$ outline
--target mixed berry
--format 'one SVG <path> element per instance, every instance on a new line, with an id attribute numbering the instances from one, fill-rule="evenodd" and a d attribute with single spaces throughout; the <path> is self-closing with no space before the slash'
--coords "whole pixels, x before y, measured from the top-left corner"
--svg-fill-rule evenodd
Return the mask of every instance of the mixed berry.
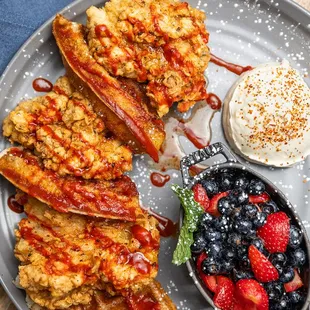
<path id="1" fill-rule="evenodd" d="M 214 293 L 213 301 L 216 306 L 223 310 L 240 310 L 257 309 L 262 310 L 301 309 L 304 301 L 306 292 L 300 275 L 307 258 L 305 252 L 302 248 L 303 235 L 300 229 L 291 223 L 291 219 L 271 198 L 266 191 L 264 182 L 247 174 L 232 173 L 226 171 L 215 177 L 202 181 L 193 187 L 194 199 L 205 209 L 200 219 L 198 229 L 194 234 L 194 242 L 190 248 L 200 277 L 208 289 Z"/>

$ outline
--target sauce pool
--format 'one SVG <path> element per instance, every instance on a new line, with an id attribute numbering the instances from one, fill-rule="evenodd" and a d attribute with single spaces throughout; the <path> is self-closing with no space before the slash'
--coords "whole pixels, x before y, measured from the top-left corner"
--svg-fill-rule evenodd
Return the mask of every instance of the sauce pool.
<path id="1" fill-rule="evenodd" d="M 173 221 L 168 218 L 158 214 L 152 210 L 150 209 L 149 208 L 148 213 L 151 215 L 155 218 L 156 218 L 159 223 L 157 227 L 162 237 L 168 237 L 176 235 L 178 227 L 177 223 L 171 222 Z"/>
<path id="2" fill-rule="evenodd" d="M 43 78 L 37 78 L 32 82 L 33 89 L 39 92 L 48 92 L 52 91 L 53 87 L 53 84 L 49 81 Z"/>
<path id="3" fill-rule="evenodd" d="M 168 175 L 164 175 L 156 172 L 152 172 L 150 177 L 152 184 L 157 187 L 162 187 L 170 180 L 170 176 Z"/>
<path id="4" fill-rule="evenodd" d="M 253 67 L 249 66 L 245 66 L 245 67 L 231 63 L 228 62 L 212 54 L 211 53 L 211 57 L 210 61 L 215 64 L 219 66 L 224 67 L 228 70 L 238 75 L 240 75 L 245 72 L 253 69 Z"/>
<path id="5" fill-rule="evenodd" d="M 7 203 L 10 209 L 14 212 L 20 214 L 24 212 L 24 206 L 18 203 L 15 198 L 15 195 L 11 195 L 8 199 Z"/>

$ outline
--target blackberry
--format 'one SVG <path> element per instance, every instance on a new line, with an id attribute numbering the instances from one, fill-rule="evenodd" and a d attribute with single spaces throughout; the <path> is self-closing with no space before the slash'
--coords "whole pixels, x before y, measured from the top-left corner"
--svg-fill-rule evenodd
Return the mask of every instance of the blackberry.
<path id="1" fill-rule="evenodd" d="M 245 219 L 236 219 L 238 220 L 234 221 L 233 227 L 235 231 L 242 234 L 243 235 L 247 235 L 252 229 L 252 222 Z"/>
<path id="2" fill-rule="evenodd" d="M 204 232 L 204 236 L 205 238 L 208 242 L 212 242 L 217 241 L 222 239 L 221 233 L 215 229 L 214 228 L 210 228 Z"/>
<path id="3" fill-rule="evenodd" d="M 220 263 L 217 260 L 217 262 L 213 259 L 209 257 L 202 261 L 202 262 L 201 266 L 202 270 L 205 274 L 214 275 L 218 274 L 220 271 L 222 267 Z"/>
<path id="4" fill-rule="evenodd" d="M 214 226 L 218 231 L 223 232 L 228 232 L 230 227 L 230 218 L 224 215 L 217 218 L 214 224 Z"/>
<path id="5" fill-rule="evenodd" d="M 237 188 L 246 189 L 249 183 L 249 182 L 248 178 L 244 175 L 240 175 L 235 178 L 234 187 Z"/>
<path id="6" fill-rule="evenodd" d="M 223 215 L 230 215 L 234 209 L 235 206 L 234 205 L 228 197 L 222 197 L 218 202 L 218 211 Z"/>
<path id="7" fill-rule="evenodd" d="M 247 204 L 242 207 L 242 213 L 247 219 L 251 220 L 255 218 L 258 212 L 258 211 L 257 207 L 253 204 Z"/>
<path id="8" fill-rule="evenodd" d="M 220 191 L 223 192 L 227 191 L 231 189 L 233 189 L 232 188 L 234 184 L 234 178 L 232 174 L 226 172 L 221 174 L 220 174 L 218 178 L 218 182 Z"/>
<path id="9" fill-rule="evenodd" d="M 230 192 L 229 197 L 234 203 L 238 205 L 243 204 L 244 204 L 248 203 L 249 199 L 249 198 L 248 194 L 242 189 L 240 188 L 238 189 L 234 189 Z"/>
<path id="10" fill-rule="evenodd" d="M 275 301 L 281 298 L 284 292 L 284 287 L 282 283 L 278 282 L 269 282 L 264 285 L 266 291 L 269 297 L 269 299 Z"/>

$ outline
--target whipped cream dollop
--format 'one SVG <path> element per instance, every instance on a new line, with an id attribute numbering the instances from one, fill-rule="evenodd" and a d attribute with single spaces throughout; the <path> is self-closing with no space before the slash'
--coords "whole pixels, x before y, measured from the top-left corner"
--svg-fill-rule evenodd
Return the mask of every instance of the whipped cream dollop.
<path id="1" fill-rule="evenodd" d="M 281 63 L 271 63 L 263 64 L 241 75 L 229 91 L 224 101 L 222 121 L 226 138 L 234 151 L 250 161 L 267 165 L 279 167 L 289 166 L 304 159 L 310 154 L 310 90 L 300 74 L 285 61 Z"/>

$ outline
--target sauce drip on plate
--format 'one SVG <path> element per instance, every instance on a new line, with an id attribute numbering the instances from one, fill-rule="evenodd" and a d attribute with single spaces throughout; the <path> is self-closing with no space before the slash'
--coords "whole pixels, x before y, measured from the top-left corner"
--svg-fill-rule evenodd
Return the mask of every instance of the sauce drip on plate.
<path id="1" fill-rule="evenodd" d="M 150 209 L 149 208 L 148 213 L 151 215 L 155 218 L 156 218 L 159 223 L 157 227 L 162 237 L 169 237 L 175 235 L 177 231 L 177 223 L 175 223 L 171 220 L 170 219 L 159 214 Z"/>
<path id="2" fill-rule="evenodd" d="M 15 198 L 15 195 L 11 195 L 8 199 L 7 203 L 10 209 L 14 212 L 20 214 L 24 212 L 24 206 L 19 203 Z"/>
<path id="3" fill-rule="evenodd" d="M 53 87 L 53 84 L 49 81 L 43 78 L 37 78 L 32 82 L 33 89 L 39 92 L 48 92 L 52 91 Z"/>
<path id="4" fill-rule="evenodd" d="M 219 66 L 224 67 L 228 70 L 238 75 L 240 75 L 245 72 L 253 69 L 253 67 L 249 66 L 245 66 L 245 67 L 231 63 L 228 62 L 212 54 L 211 53 L 211 57 L 210 61 L 215 64 Z"/>
<path id="5" fill-rule="evenodd" d="M 152 172 L 150 177 L 152 184 L 157 187 L 162 187 L 170 180 L 170 176 L 168 175 L 164 175 L 160 173 L 154 172 Z"/>

